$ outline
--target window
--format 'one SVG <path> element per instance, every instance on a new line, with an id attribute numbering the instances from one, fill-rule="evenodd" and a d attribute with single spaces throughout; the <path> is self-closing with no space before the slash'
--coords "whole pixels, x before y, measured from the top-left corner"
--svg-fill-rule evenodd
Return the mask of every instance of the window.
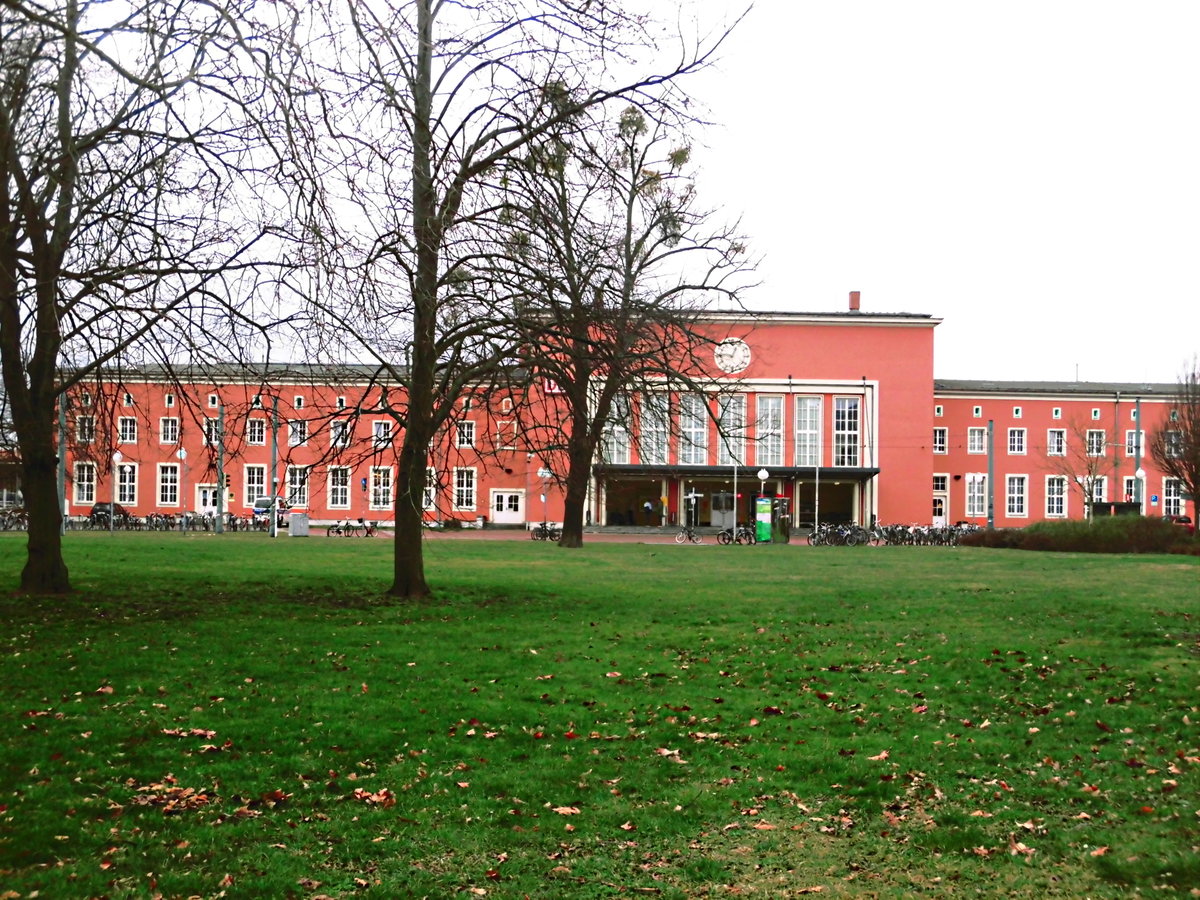
<path id="1" fill-rule="evenodd" d="M 377 449 L 390 446 L 392 438 L 392 420 L 374 420 L 372 423 L 372 432 L 374 445 Z"/>
<path id="2" fill-rule="evenodd" d="M 290 447 L 301 446 L 307 443 L 308 437 L 308 422 L 305 420 L 293 420 L 288 423 L 288 442 Z"/>
<path id="3" fill-rule="evenodd" d="M 978 427 L 970 427 L 968 430 L 967 453 L 972 454 L 983 454 L 987 452 L 987 429 Z"/>
<path id="4" fill-rule="evenodd" d="M 204 422 L 204 444 L 210 446 L 216 446 L 221 444 L 220 424 L 219 419 L 213 418 L 206 418 Z"/>
<path id="5" fill-rule="evenodd" d="M 935 417 L 943 417 L 944 411 L 943 406 L 939 404 L 934 406 L 934 413 Z"/>
<path id="6" fill-rule="evenodd" d="M 336 399 L 336 409 L 340 410 L 344 410 L 346 407 L 346 398 L 343 396 L 338 396 Z"/>
<path id="7" fill-rule="evenodd" d="M 1184 511 L 1182 497 L 1181 481 L 1176 478 L 1164 478 L 1163 485 L 1163 514 L 1168 515 L 1182 515 Z"/>
<path id="8" fill-rule="evenodd" d="M 127 392 L 123 394 L 123 405 L 126 407 L 130 407 L 134 405 L 134 401 L 131 393 Z"/>
<path id="9" fill-rule="evenodd" d="M 1006 512 L 1009 517 L 1027 517 L 1027 475 L 1009 475 L 1006 479 Z"/>
<path id="10" fill-rule="evenodd" d="M 255 499 L 269 495 L 266 484 L 266 467 L 262 465 L 247 465 L 244 470 L 245 482 L 245 501 L 247 506 L 252 505 Z"/>
<path id="11" fill-rule="evenodd" d="M 1099 408 L 1092 408 L 1091 413 L 1091 420 L 1099 420 L 1101 417 L 1101 412 Z"/>
<path id="12" fill-rule="evenodd" d="M 159 506 L 178 506 L 180 499 L 180 473 L 179 466 L 174 464 L 159 464 L 158 469 L 158 486 L 157 490 Z"/>
<path id="13" fill-rule="evenodd" d="M 667 395 L 652 393 L 642 397 L 641 409 L 639 456 L 641 464 L 654 465 L 665 465 L 668 461 L 669 405 Z"/>
<path id="14" fill-rule="evenodd" d="M 1174 423 L 1179 421 L 1179 411 L 1176 409 L 1171 409 L 1169 413 L 1168 418 L 1170 422 Z"/>
<path id="15" fill-rule="evenodd" d="M 1046 477 L 1046 501 L 1045 514 L 1047 518 L 1060 518 L 1066 516 L 1067 481 L 1066 476 L 1055 475 Z"/>
<path id="16" fill-rule="evenodd" d="M 939 493 L 944 493 L 948 491 L 948 475 L 942 474 L 935 474 L 932 478 L 932 491 Z"/>
<path id="17" fill-rule="evenodd" d="M 972 416 L 979 419 L 982 415 L 982 407 L 977 405 L 972 408 Z"/>
<path id="18" fill-rule="evenodd" d="M 76 417 L 76 423 L 75 427 L 76 435 L 76 441 L 79 443 L 92 443 L 95 439 L 95 418 L 91 415 L 81 415 Z"/>
<path id="19" fill-rule="evenodd" d="M 427 510 L 433 510 L 436 506 L 438 491 L 438 478 L 436 469 L 432 468 L 427 468 L 426 482 L 423 491 L 423 508 Z"/>
<path id="20" fill-rule="evenodd" d="M 305 398 L 302 396 L 296 395 L 298 396 L 294 396 L 293 405 L 295 409 L 300 409 L 304 408 L 305 404 Z"/>
<path id="21" fill-rule="evenodd" d="M 344 448 L 348 446 L 350 439 L 349 427 L 347 420 L 331 420 L 330 427 L 330 446 L 333 448 Z"/>
<path id="22" fill-rule="evenodd" d="M 175 398 L 173 394 L 169 393 L 164 396 L 164 406 L 167 408 L 173 408 L 175 404 Z"/>
<path id="23" fill-rule="evenodd" d="M 349 467 L 331 467 L 328 471 L 328 505 L 330 509 L 350 509 L 350 484 L 351 472 Z"/>
<path id="24" fill-rule="evenodd" d="M 609 421 L 605 424 L 602 438 L 601 451 L 602 457 L 606 462 L 614 464 L 627 464 L 630 460 L 630 439 L 627 425 L 631 415 L 630 400 L 627 394 L 622 393 L 614 397 Z"/>
<path id="25" fill-rule="evenodd" d="M 755 425 L 756 431 L 756 464 L 762 466 L 783 466 L 783 398 L 779 396 L 759 396 L 756 400 L 758 414 Z"/>
<path id="26" fill-rule="evenodd" d="M 516 421 L 510 420 L 501 420 L 496 423 L 496 435 L 495 442 L 497 449 L 515 450 L 517 445 L 517 425 Z"/>
<path id="27" fill-rule="evenodd" d="M 476 502 L 475 491 L 475 468 L 454 468 L 454 509 L 459 510 L 474 510 Z"/>
<path id="28" fill-rule="evenodd" d="M 561 394 L 565 392 L 554 379 L 545 378 L 543 381 L 543 392 L 547 394 Z"/>
<path id="29" fill-rule="evenodd" d="M 741 394 L 734 395 L 722 395 L 718 397 L 718 410 L 719 430 L 717 454 L 717 465 L 722 466 L 742 465 L 745 461 L 744 446 L 746 415 L 746 396 Z"/>
<path id="30" fill-rule="evenodd" d="M 265 445 L 266 441 L 266 420 L 261 418 L 251 418 L 247 420 L 247 443 L 250 445 Z"/>
<path id="31" fill-rule="evenodd" d="M 470 448 L 475 446 L 475 421 L 463 421 L 457 424 L 456 446 L 460 448 Z"/>
<path id="32" fill-rule="evenodd" d="M 91 504 L 96 502 L 96 467 L 94 463 L 86 462 L 76 462 L 74 466 L 74 473 L 73 477 L 74 491 L 73 502 L 77 504 Z"/>
<path id="33" fill-rule="evenodd" d="M 1047 438 L 1046 451 L 1048 456 L 1057 456 L 1061 457 L 1066 455 L 1066 433 L 1065 429 L 1049 429 L 1047 432 Z"/>
<path id="34" fill-rule="evenodd" d="M 1137 502 L 1141 499 L 1139 495 L 1140 490 L 1139 479 L 1134 476 L 1125 476 L 1123 479 L 1123 498 L 1126 503 Z"/>
<path id="35" fill-rule="evenodd" d="M 137 503 L 137 465 L 128 463 L 122 463 L 117 466 L 117 492 L 116 503 L 133 506 Z"/>
<path id="36" fill-rule="evenodd" d="M 820 397 L 797 397 L 795 413 L 795 465 L 800 466 L 821 466 L 821 417 L 822 401 Z"/>
<path id="37" fill-rule="evenodd" d="M 137 420 L 132 417 L 120 417 L 118 421 L 118 442 L 124 444 L 137 442 Z"/>
<path id="38" fill-rule="evenodd" d="M 1125 437 L 1125 455 L 1128 457 L 1134 457 L 1145 454 L 1146 447 L 1145 436 L 1145 432 L 1138 430 L 1127 430 Z"/>
<path id="39" fill-rule="evenodd" d="M 83 407 L 89 407 L 92 405 L 93 399 L 91 394 L 87 392 L 83 392 L 80 396 L 80 402 Z"/>
<path id="40" fill-rule="evenodd" d="M 218 395 L 214 394 L 210 394 L 207 398 L 207 403 L 209 408 L 218 408 L 219 404 L 219 399 Z"/>
<path id="41" fill-rule="evenodd" d="M 287 466 L 287 502 L 295 507 L 306 507 L 308 502 L 309 468 L 305 466 Z"/>
<path id="42" fill-rule="evenodd" d="M 859 399 L 854 396 L 834 399 L 834 427 L 833 462 L 835 466 L 857 466 L 859 462 Z"/>
<path id="43" fill-rule="evenodd" d="M 1026 429 L 1022 428 L 1014 428 L 1008 430 L 1008 453 L 1011 455 L 1024 455 L 1026 451 Z"/>
<path id="44" fill-rule="evenodd" d="M 1013 411 L 1012 415 L 1014 419 L 1018 419 L 1022 417 L 1022 407 L 1018 406 L 1013 407 Z"/>
<path id="45" fill-rule="evenodd" d="M 513 407 L 513 400 L 507 397 L 502 399 L 501 404 L 501 412 L 508 413 L 512 411 Z"/>
<path id="46" fill-rule="evenodd" d="M 179 442 L 180 432 L 180 420 L 175 417 L 162 417 L 160 420 L 160 426 L 159 430 L 160 438 L 160 443 L 171 444 L 175 444 Z"/>
<path id="47" fill-rule="evenodd" d="M 253 409 L 262 409 L 262 399 L 261 395 L 257 394 L 253 397 L 251 405 Z"/>
<path id="48" fill-rule="evenodd" d="M 680 397 L 680 435 L 679 464 L 684 465 L 707 465 L 707 451 L 708 421 L 705 396 L 696 394 L 685 394 Z"/>
<path id="49" fill-rule="evenodd" d="M 1052 418 L 1059 421 L 1062 417 L 1062 407 L 1053 407 L 1052 410 Z"/>
<path id="50" fill-rule="evenodd" d="M 1177 430 L 1168 430 L 1163 433 L 1163 449 L 1166 457 L 1171 458 L 1182 458 L 1184 445 L 1182 432 Z"/>
<path id="51" fill-rule="evenodd" d="M 970 473 L 963 476 L 966 483 L 966 505 L 965 516 L 970 517 L 983 517 L 987 515 L 987 475 L 982 473 Z"/>
<path id="52" fill-rule="evenodd" d="M 1086 496 L 1090 493 L 1092 503 L 1101 503 L 1105 502 L 1107 495 L 1106 485 L 1107 481 L 1106 476 L 1077 476 L 1076 481 L 1080 486 Z"/>
<path id="53" fill-rule="evenodd" d="M 393 502 L 392 489 L 392 467 L 372 467 L 370 477 L 370 509 L 375 510 L 389 510 Z"/>
<path id="54" fill-rule="evenodd" d="M 1086 434 L 1086 453 L 1088 456 L 1101 457 L 1105 455 L 1105 447 L 1106 443 L 1104 430 L 1094 429 L 1089 429 Z"/>
<path id="55" fill-rule="evenodd" d="M 932 450 L 935 454 L 943 454 L 947 453 L 947 428 L 943 427 L 936 427 L 933 429 Z"/>

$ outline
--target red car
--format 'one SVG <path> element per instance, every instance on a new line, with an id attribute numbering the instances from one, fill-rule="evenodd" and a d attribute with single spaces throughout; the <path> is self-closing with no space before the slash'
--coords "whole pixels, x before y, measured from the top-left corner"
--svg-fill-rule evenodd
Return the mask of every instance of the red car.
<path id="1" fill-rule="evenodd" d="M 1196 527 L 1191 518 L 1185 515 L 1169 515 L 1163 517 L 1169 522 L 1185 529 L 1189 535 L 1195 536 Z"/>

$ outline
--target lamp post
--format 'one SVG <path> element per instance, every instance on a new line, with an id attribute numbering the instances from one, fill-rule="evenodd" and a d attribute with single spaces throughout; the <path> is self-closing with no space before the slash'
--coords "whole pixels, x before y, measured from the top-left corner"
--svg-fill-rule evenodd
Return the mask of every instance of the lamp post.
<path id="1" fill-rule="evenodd" d="M 1138 505 L 1139 514 L 1144 516 L 1144 500 L 1145 494 L 1144 485 L 1147 472 L 1140 465 L 1135 472 L 1136 481 L 1135 486 L 1136 493 L 1135 500 Z"/>
<path id="2" fill-rule="evenodd" d="M 761 510 L 764 504 L 765 496 L 765 482 L 770 476 L 769 470 L 761 467 L 756 474 L 760 481 L 760 490 L 758 498 L 756 502 L 755 519 L 755 535 L 758 540 L 762 541 L 766 541 L 770 539 L 770 531 L 768 525 L 768 529 L 760 529 L 761 517 Z M 768 512 L 771 507 L 767 506 Z M 769 511 L 768 513 L 768 523 L 769 521 Z"/>
<path id="3" fill-rule="evenodd" d="M 124 455 L 119 451 L 115 451 L 112 456 L 113 467 L 112 472 L 113 479 L 111 492 L 109 516 L 109 532 L 112 533 L 114 528 L 115 510 L 120 467 Z"/>
<path id="4" fill-rule="evenodd" d="M 181 464 L 179 488 L 179 500 L 181 508 L 180 523 L 180 530 L 182 533 L 185 529 L 186 511 L 185 493 L 186 475 L 186 464 L 187 452 L 185 448 L 180 447 L 176 454 Z"/>

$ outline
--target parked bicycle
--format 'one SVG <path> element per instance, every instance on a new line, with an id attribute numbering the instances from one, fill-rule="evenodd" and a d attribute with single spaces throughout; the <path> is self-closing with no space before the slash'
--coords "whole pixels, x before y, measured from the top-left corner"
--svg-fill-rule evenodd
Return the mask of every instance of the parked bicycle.
<path id="1" fill-rule="evenodd" d="M 717 539 L 719 543 L 726 545 L 734 543 L 741 544 L 755 544 L 757 540 L 755 532 L 751 527 L 740 524 L 735 528 L 727 528 L 717 533 Z"/>
<path id="2" fill-rule="evenodd" d="M 532 540 L 558 542 L 561 538 L 561 533 L 557 526 L 550 524 L 546 522 L 542 522 L 531 529 L 530 534 Z"/>
<path id="3" fill-rule="evenodd" d="M 702 536 L 691 526 L 685 526 L 680 529 L 675 538 L 675 542 L 681 544 L 690 542 L 691 543 L 698 544 L 702 542 Z"/>

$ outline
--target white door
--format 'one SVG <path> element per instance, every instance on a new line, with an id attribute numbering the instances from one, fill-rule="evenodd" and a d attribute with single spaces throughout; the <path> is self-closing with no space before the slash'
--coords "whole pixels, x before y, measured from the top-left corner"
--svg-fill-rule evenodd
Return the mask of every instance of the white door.
<path id="1" fill-rule="evenodd" d="M 210 512 L 215 513 L 216 511 L 218 498 L 216 485 L 196 485 L 198 502 L 197 511 L 201 513 Z"/>
<path id="2" fill-rule="evenodd" d="M 933 498 L 932 517 L 932 523 L 934 527 L 945 527 L 947 523 L 946 511 L 947 499 L 944 494 L 935 494 Z"/>
<path id="3" fill-rule="evenodd" d="M 523 524 L 525 519 L 524 514 L 524 491 L 510 490 L 491 490 L 491 524 Z"/>

